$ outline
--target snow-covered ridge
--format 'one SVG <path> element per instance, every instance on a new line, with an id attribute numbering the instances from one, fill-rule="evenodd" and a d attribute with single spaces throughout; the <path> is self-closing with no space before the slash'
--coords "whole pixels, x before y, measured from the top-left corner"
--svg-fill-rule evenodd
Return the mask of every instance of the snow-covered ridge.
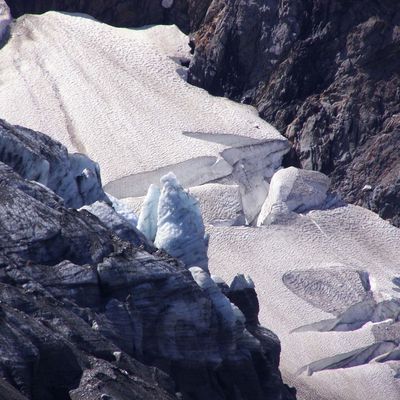
<path id="1" fill-rule="evenodd" d="M 59 140 L 71 150 L 84 153 L 100 163 L 106 191 L 117 197 L 130 197 L 143 196 L 150 184 L 158 183 L 161 177 L 172 170 L 186 188 L 227 178 L 240 186 L 247 220 L 252 221 L 261 206 L 260 199 L 265 197 L 267 187 L 265 183 L 279 166 L 283 155 L 290 147 L 277 130 L 258 117 L 256 110 L 249 106 L 237 104 L 224 98 L 213 97 L 203 90 L 190 85 L 184 80 L 185 69 L 179 62 L 190 57 L 187 37 L 174 26 L 158 26 L 139 29 L 121 29 L 108 26 L 86 17 L 50 12 L 43 15 L 27 15 L 18 19 L 13 27 L 10 40 L 0 53 L 0 79 L 3 83 L 0 92 L 0 115 L 11 123 L 18 123 L 46 133 Z"/>

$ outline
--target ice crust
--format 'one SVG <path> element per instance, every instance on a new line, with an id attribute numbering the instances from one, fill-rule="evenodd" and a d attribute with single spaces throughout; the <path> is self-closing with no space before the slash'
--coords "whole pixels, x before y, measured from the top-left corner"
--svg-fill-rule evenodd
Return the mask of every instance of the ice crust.
<path id="1" fill-rule="evenodd" d="M 191 86 L 182 77 L 186 73 L 178 60 L 190 57 L 188 38 L 174 26 L 161 26 L 132 29 L 114 28 L 82 16 L 50 12 L 43 15 L 26 15 L 18 19 L 12 29 L 12 36 L 0 53 L 0 79 L 2 83 L 0 102 L 0 115 L 11 123 L 17 123 L 48 134 L 64 143 L 70 150 L 84 153 L 100 163 L 106 192 L 118 198 L 144 196 L 150 184 L 157 184 L 160 178 L 169 171 L 174 172 L 184 188 L 195 186 L 231 176 L 241 188 L 246 219 L 250 222 L 260 210 L 267 188 L 266 182 L 280 165 L 282 156 L 289 148 L 288 143 L 275 128 L 259 118 L 254 108 L 210 95 L 204 90 Z"/>
<path id="2" fill-rule="evenodd" d="M 179 258 L 187 267 L 196 266 L 208 271 L 208 259 L 207 255 L 208 241 L 205 234 L 205 229 L 197 200 L 184 190 L 173 173 L 169 173 L 160 180 L 163 185 L 159 199 L 157 217 L 157 231 L 154 243 L 156 247 L 163 249 L 173 256 Z"/>

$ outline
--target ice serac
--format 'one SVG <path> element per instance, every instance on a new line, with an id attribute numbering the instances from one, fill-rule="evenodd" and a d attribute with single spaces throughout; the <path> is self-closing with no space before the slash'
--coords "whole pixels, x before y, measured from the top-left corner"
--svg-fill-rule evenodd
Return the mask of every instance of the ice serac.
<path id="1" fill-rule="evenodd" d="M 158 205 L 158 217 L 156 238 L 154 243 L 156 247 L 163 249 L 173 256 L 181 260 L 187 267 L 196 266 L 200 267 L 208 271 L 208 259 L 207 255 L 208 243 L 198 201 L 186 191 L 181 186 L 173 173 L 169 173 L 161 179 L 162 187 Z"/>
<path id="2" fill-rule="evenodd" d="M 147 194 L 143 202 L 138 221 L 138 228 L 146 237 L 150 241 L 154 242 L 156 235 L 157 231 L 158 211 L 158 207 L 160 195 L 160 188 L 152 183 L 149 187 Z"/>
<path id="3" fill-rule="evenodd" d="M 330 184 L 330 179 L 322 173 L 316 171 L 302 170 L 294 167 L 278 170 L 272 177 L 268 195 L 263 205 L 256 224 L 260 226 L 271 220 L 274 215 L 291 213 L 293 211 L 298 212 L 302 212 L 321 207 L 324 205 L 327 198 L 327 194 Z"/>
<path id="4" fill-rule="evenodd" d="M 4 0 L 0 0 L 0 46 L 3 41 L 11 21 L 11 16 L 10 11 L 8 6 L 5 2 Z"/>
<path id="5" fill-rule="evenodd" d="M 0 161 L 10 166 L 24 178 L 35 181 L 51 189 L 63 199 L 67 207 L 78 208 L 86 204 L 90 204 L 98 200 L 108 201 L 101 184 L 99 165 L 83 154 L 69 154 L 66 148 L 60 143 L 39 132 L 18 126 L 13 126 L 0 119 Z"/>

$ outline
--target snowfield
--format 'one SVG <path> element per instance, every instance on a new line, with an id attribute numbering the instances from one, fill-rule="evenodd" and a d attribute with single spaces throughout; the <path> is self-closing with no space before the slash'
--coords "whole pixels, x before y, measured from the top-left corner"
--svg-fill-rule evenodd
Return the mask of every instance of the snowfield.
<path id="1" fill-rule="evenodd" d="M 85 153 L 100 163 L 106 191 L 117 197 L 129 197 L 144 196 L 150 183 L 158 183 L 161 177 L 172 170 L 185 187 L 195 186 L 229 176 L 241 185 L 243 196 L 248 198 L 247 219 L 254 220 L 268 189 L 263 181 L 265 176 L 270 178 L 288 149 L 287 142 L 276 129 L 259 118 L 254 108 L 238 104 L 223 98 L 212 97 L 204 90 L 192 86 L 185 82 L 186 70 L 180 63 L 190 58 L 188 38 L 174 26 L 159 26 L 133 30 L 114 28 L 85 17 L 51 12 L 43 15 L 29 15 L 19 18 L 12 27 L 11 38 L 1 51 L 0 64 L 0 115 L 9 122 L 29 127 L 46 133 L 64 143 L 69 150 Z"/>
<path id="2" fill-rule="evenodd" d="M 287 381 L 297 387 L 301 400 L 398 400 L 400 396 L 400 300 L 400 231 L 367 210 L 331 201 L 328 209 L 304 211 L 315 207 L 326 208 L 328 179 L 311 173 L 305 176 L 294 170 L 280 171 L 271 182 L 289 145 L 277 130 L 259 118 L 253 108 L 215 97 L 185 82 L 186 70 L 180 63 L 190 58 L 186 37 L 175 26 L 151 27 L 132 30 L 109 27 L 88 17 L 50 12 L 40 16 L 23 16 L 12 25 L 10 39 L 0 51 L 0 117 L 14 123 L 47 133 L 67 146 L 69 150 L 85 153 L 99 163 L 106 191 L 119 199 L 118 206 L 135 224 L 137 219 L 128 212 L 129 206 L 138 213 L 150 184 L 160 185 L 160 178 L 171 170 L 198 200 L 210 238 L 208 252 L 210 273 L 231 282 L 239 272 L 250 276 L 255 285 L 260 301 L 260 322 L 278 335 L 282 342 L 281 369 Z M 215 286 L 207 274 L 195 266 L 192 270 L 193 278 L 215 295 L 215 302 L 231 321 L 237 321 L 235 311 L 221 299 Z M 154 203 L 159 191 L 154 187 L 154 193 L 146 199 L 147 210 L 137 224 L 147 227 L 146 236 L 153 238 L 156 233 L 154 225 Z M 264 210 L 259 220 L 260 227 L 244 225 L 256 220 L 264 203 Z"/>
<path id="3" fill-rule="evenodd" d="M 399 297 L 398 286 L 391 281 L 400 275 L 400 231 L 373 213 L 357 206 L 348 205 L 332 209 L 299 214 L 267 226 L 257 227 L 207 227 L 210 235 L 209 252 L 209 267 L 211 272 L 230 282 L 239 271 L 252 277 L 260 302 L 260 322 L 277 333 L 282 343 L 282 366 L 284 374 L 299 391 L 300 399 L 309 400 L 320 399 L 333 400 L 398 399 L 400 395 L 400 380 L 394 376 L 399 376 L 400 366 L 398 354 L 397 361 L 381 363 L 372 360 L 380 354 L 363 353 L 352 368 L 330 369 L 318 372 L 318 365 L 314 367 L 315 372 L 310 376 L 302 368 L 314 362 L 333 357 L 384 341 L 386 348 L 381 349 L 384 353 L 397 346 L 400 341 L 400 324 L 395 321 L 400 309 L 399 303 L 394 313 L 381 316 L 382 321 L 373 323 L 367 319 L 368 312 L 349 313 L 349 322 L 359 321 L 360 328 L 341 331 L 320 331 L 310 328 L 295 332 L 298 328 L 325 320 L 334 319 L 339 312 L 362 300 L 371 301 L 378 304 Z M 284 277 L 290 272 L 291 278 L 284 283 Z M 369 276 L 370 288 L 365 283 L 365 276 Z M 339 360 L 329 360 L 328 366 Z M 383 330 L 386 335 L 378 334 Z"/>

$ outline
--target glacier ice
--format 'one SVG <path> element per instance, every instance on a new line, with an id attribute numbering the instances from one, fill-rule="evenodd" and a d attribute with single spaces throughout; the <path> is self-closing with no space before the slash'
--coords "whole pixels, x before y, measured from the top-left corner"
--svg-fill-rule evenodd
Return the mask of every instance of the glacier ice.
<path id="1" fill-rule="evenodd" d="M 327 198 L 327 194 L 330 184 L 330 179 L 325 175 L 319 172 L 300 169 L 294 167 L 290 167 L 285 169 L 281 169 L 274 174 L 271 181 L 268 195 L 263 205 L 256 224 L 260 226 L 267 223 L 271 216 L 281 213 L 285 214 L 294 211 L 301 212 L 322 206 Z"/>
<path id="2" fill-rule="evenodd" d="M 200 267 L 208 271 L 208 256 L 207 258 L 208 241 L 205 237 L 205 230 L 199 206 L 197 200 L 184 190 L 173 173 L 170 173 L 161 178 L 162 188 L 158 206 L 158 213 L 157 234 L 154 242 L 155 246 L 166 251 L 173 256 L 182 260 L 187 267 L 196 266 Z"/>
<path id="3" fill-rule="evenodd" d="M 124 203 L 118 199 L 114 197 L 109 194 L 107 194 L 107 195 L 110 200 L 112 204 L 113 209 L 115 210 L 117 214 L 126 220 L 131 226 L 136 227 L 138 223 L 138 219 L 136 215 L 132 209 Z"/>
<path id="4" fill-rule="evenodd" d="M 6 3 L 2 0 L 0 0 L 0 42 L 2 41 L 3 37 L 5 34 L 11 21 L 11 16 L 9 8 Z"/>
<path id="5" fill-rule="evenodd" d="M 160 188 L 152 183 L 149 187 L 147 194 L 142 205 L 139 217 L 137 226 L 140 231 L 146 236 L 148 240 L 154 242 L 156 235 L 157 231 L 158 211 L 158 207 L 160 195 Z"/>
<path id="6" fill-rule="evenodd" d="M 192 267 L 188 269 L 191 273 L 193 278 L 198 285 L 200 287 L 207 292 L 211 299 L 216 309 L 223 319 L 226 324 L 231 328 L 233 328 L 237 321 L 242 324 L 244 324 L 245 320 L 243 313 L 234 305 L 230 302 L 228 298 L 222 293 L 216 282 L 212 279 L 208 273 L 201 268 L 197 267 Z"/>
<path id="7" fill-rule="evenodd" d="M 280 167 L 282 157 L 289 149 L 288 141 L 273 127 L 259 117 L 255 108 L 218 97 L 213 97 L 205 91 L 190 85 L 177 74 L 177 60 L 190 57 L 187 37 L 175 26 L 159 26 L 136 29 L 117 29 L 80 16 L 50 12 L 43 15 L 25 15 L 13 24 L 11 38 L 1 50 L 0 65 L 0 80 L 4 83 L 0 100 L 0 114 L 12 123 L 22 124 L 44 132 L 59 140 L 71 150 L 87 154 L 100 163 L 106 192 L 118 198 L 144 196 L 150 184 L 157 184 L 162 176 L 170 171 L 174 172 L 183 187 L 188 188 L 228 178 L 239 187 L 245 217 L 248 223 L 252 222 L 259 212 L 267 194 L 269 180 L 276 169 Z M 35 37 L 34 46 L 29 39 Z M 71 32 L 66 42 L 66 32 Z M 164 4 L 173 4 L 168 0 Z M 115 151 L 110 152 L 110 145 Z"/>

